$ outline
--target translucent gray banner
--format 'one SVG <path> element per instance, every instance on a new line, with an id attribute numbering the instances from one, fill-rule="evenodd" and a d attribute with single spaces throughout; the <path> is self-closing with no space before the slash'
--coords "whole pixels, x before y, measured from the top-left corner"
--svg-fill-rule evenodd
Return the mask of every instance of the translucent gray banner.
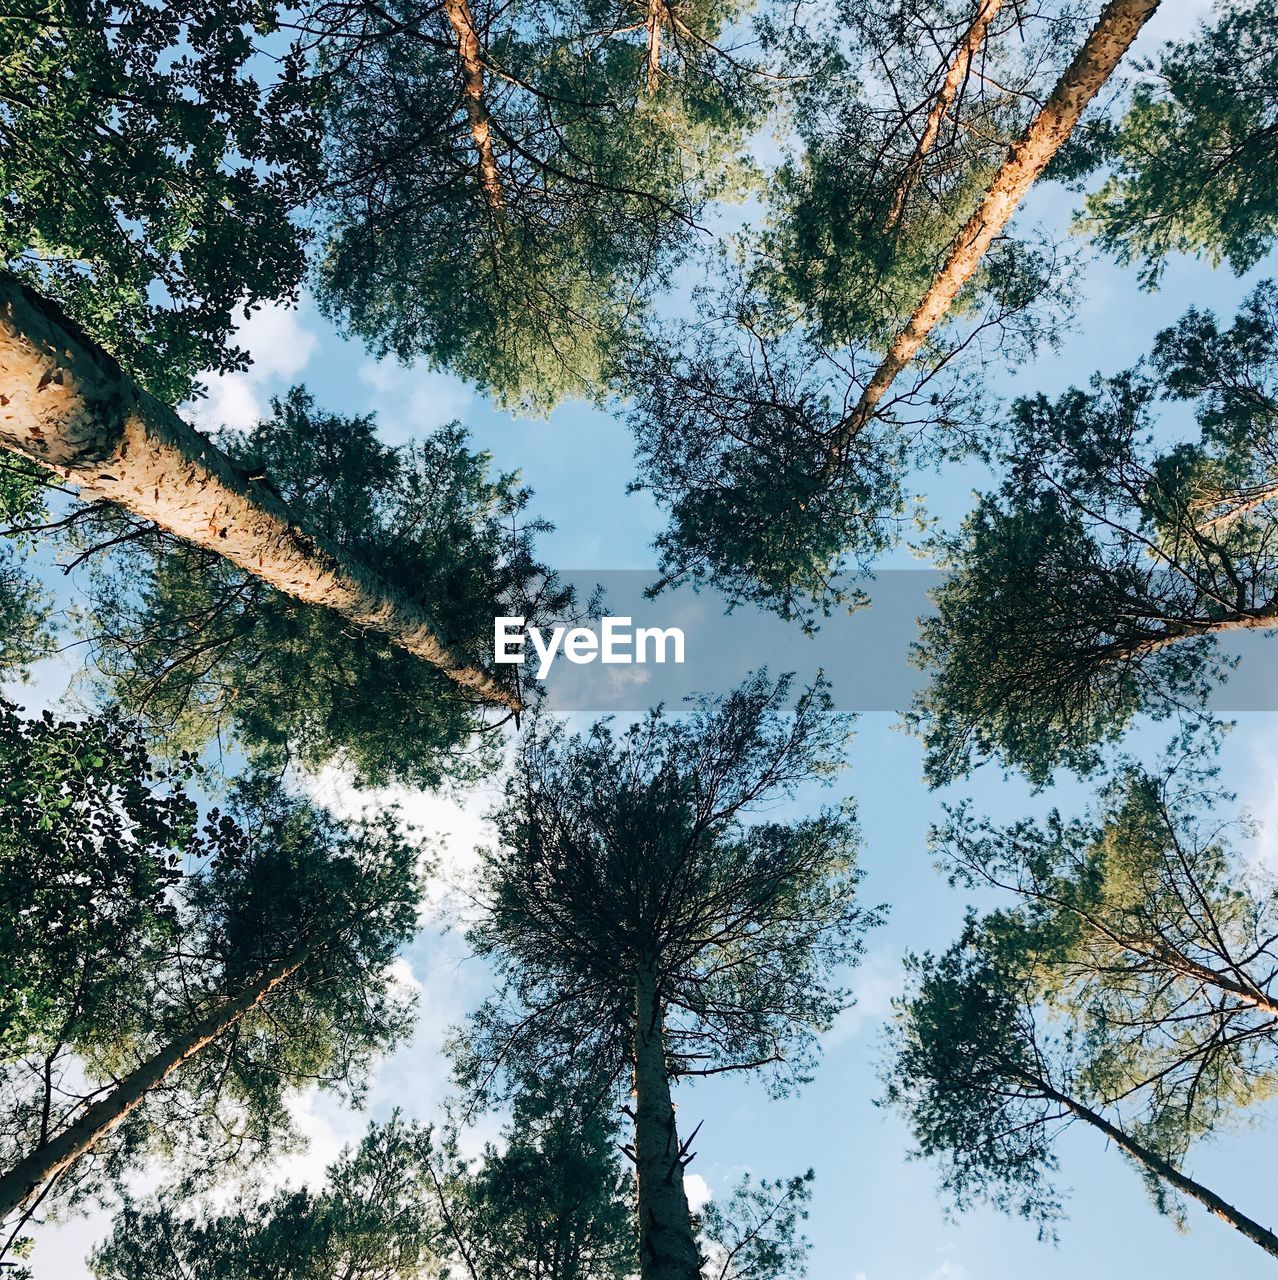
<path id="1" fill-rule="evenodd" d="M 554 648 L 543 682 L 551 709 L 567 712 L 637 711 L 659 702 L 673 704 L 696 692 L 724 692 L 760 666 L 808 680 L 823 670 L 838 706 L 849 711 L 898 712 L 906 708 L 927 677 L 910 659 L 920 617 L 933 611 L 929 594 L 943 579 L 937 571 L 901 569 L 855 581 L 871 599 L 866 607 L 833 613 L 813 636 L 771 614 L 747 607 L 728 613 L 723 596 L 712 590 L 683 587 L 646 600 L 643 592 L 658 577 L 653 570 L 561 571 L 561 578 L 575 585 L 583 600 L 598 586 L 604 593 L 599 615 L 630 621 L 612 623 L 612 663 L 603 661 L 600 617 L 585 624 L 594 637 L 541 636 L 544 648 Z M 1216 690 L 1209 705 L 1216 714 L 1278 710 L 1278 636 L 1265 632 L 1232 632 L 1218 639 L 1220 653 L 1239 659 L 1235 671 Z M 634 661 L 639 629 L 668 633 L 675 628 L 682 634 L 683 662 L 676 662 L 672 636 L 646 636 L 646 662 Z M 524 671 L 533 676 L 543 658 L 527 644 Z M 511 654 L 518 649 L 518 626 L 508 623 Z M 577 661 L 564 654 L 571 643 Z M 665 661 L 655 660 L 663 647 Z"/>

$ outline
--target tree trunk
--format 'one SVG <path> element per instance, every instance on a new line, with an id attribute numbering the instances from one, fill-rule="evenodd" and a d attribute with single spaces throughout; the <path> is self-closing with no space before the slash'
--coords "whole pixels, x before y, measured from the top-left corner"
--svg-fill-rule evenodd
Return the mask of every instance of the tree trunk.
<path id="1" fill-rule="evenodd" d="M 647 0 L 646 19 L 645 23 L 647 34 L 646 67 L 647 73 L 647 89 L 649 93 L 655 92 L 658 86 L 660 69 L 660 55 L 662 20 L 664 7 L 663 0 Z"/>
<path id="2" fill-rule="evenodd" d="M 1198 500 L 1193 504 L 1197 509 L 1224 508 L 1214 516 L 1202 520 L 1196 527 L 1198 532 L 1214 537 L 1238 520 L 1264 504 L 1278 498 L 1278 479 L 1228 494 Z"/>
<path id="3" fill-rule="evenodd" d="M 110 1093 L 88 1108 L 81 1118 L 48 1143 L 30 1153 L 0 1178 L 0 1222 L 34 1198 L 46 1185 L 93 1148 L 145 1100 L 147 1094 L 236 1023 L 244 1014 L 261 1004 L 305 962 L 305 952 L 277 965 L 245 992 L 222 1005 L 195 1024 L 189 1032 L 148 1059 L 117 1083 Z"/>
<path id="4" fill-rule="evenodd" d="M 885 230 L 890 232 L 898 226 L 903 215 L 906 201 L 922 169 L 924 161 L 935 145 L 941 126 L 967 75 L 973 58 L 983 42 L 990 23 L 1001 6 L 1002 0 L 979 0 L 976 15 L 954 53 L 941 87 L 929 111 L 914 151 L 895 190 L 893 202 L 885 222 Z"/>
<path id="5" fill-rule="evenodd" d="M 1227 615 L 1220 618 L 1170 623 L 1159 633 L 1105 646 L 1100 655 L 1103 664 L 1129 660 L 1154 654 L 1174 644 L 1196 637 L 1215 635 L 1237 630 L 1271 629 L 1278 626 L 1278 596 L 1256 610 Z"/>
<path id="6" fill-rule="evenodd" d="M 444 9 L 449 23 L 457 39 L 458 51 L 463 70 L 463 95 L 473 143 L 478 157 L 480 185 L 490 206 L 497 211 L 504 207 L 504 197 L 491 140 L 490 120 L 484 96 L 484 72 L 481 47 L 467 0 L 444 0 Z"/>
<path id="7" fill-rule="evenodd" d="M 518 710 L 520 701 L 484 671 L 466 665 L 447 651 L 438 626 L 421 607 L 299 521 L 272 491 L 244 476 L 231 460 L 168 408 L 137 387 L 111 358 L 50 303 L 0 271 L 0 445 L 42 465 L 77 485 L 85 498 L 111 501 L 197 546 L 220 555 L 289 596 L 332 609 L 357 625 L 384 633 L 394 644 L 433 664 L 484 701 Z"/>
<path id="8" fill-rule="evenodd" d="M 1186 1175 L 1165 1159 L 1081 1103 L 1056 1090 L 1042 1080 L 1021 1072 L 1021 1078 L 1074 1115 L 1104 1134 L 1128 1155 L 1188 1197 L 1198 1202 L 1271 1255 L 1278 1257 L 1278 1236 L 1242 1213 L 1206 1187 Z"/>
<path id="9" fill-rule="evenodd" d="M 638 1189 L 639 1247 L 642 1280 L 700 1280 L 701 1261 L 693 1230 L 691 1214 L 683 1182 L 684 1164 L 679 1144 L 664 1051 L 663 1016 L 657 995 L 655 971 L 649 970 L 637 974 L 634 1074 L 635 1090 L 635 1158 Z"/>
<path id="10" fill-rule="evenodd" d="M 868 423 L 891 384 L 911 360 L 972 275 L 997 234 L 1004 228 L 1024 196 L 1073 129 L 1088 104 L 1108 79 L 1140 31 L 1158 7 L 1160 0 L 1110 0 L 1078 54 L 1059 80 L 1046 104 L 1011 150 L 975 212 L 953 240 L 945 262 L 908 324 L 899 332 L 852 413 L 837 426 L 832 451 L 836 459 Z"/>

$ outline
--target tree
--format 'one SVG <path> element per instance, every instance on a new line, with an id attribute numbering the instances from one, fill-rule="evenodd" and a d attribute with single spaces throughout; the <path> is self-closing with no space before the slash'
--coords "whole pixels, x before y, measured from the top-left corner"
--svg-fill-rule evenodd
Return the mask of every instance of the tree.
<path id="1" fill-rule="evenodd" d="M 517 707 L 520 700 L 488 674 L 450 653 L 433 612 L 439 602 L 416 599 L 385 583 L 378 573 L 349 556 L 287 506 L 255 472 L 243 468 L 130 381 L 115 362 L 41 298 L 11 281 L 0 281 L 0 383 L 9 408 L 0 426 L 0 444 L 75 484 L 83 498 L 117 504 L 133 516 L 227 560 L 298 601 L 323 605 L 357 626 L 381 633 L 394 645 L 441 668 L 457 684 L 498 705 Z"/>
<path id="2" fill-rule="evenodd" d="M 706 206 L 740 193 L 750 166 L 739 158 L 744 137 L 760 123 L 769 97 L 753 54 L 736 49 L 730 34 L 744 7 L 701 0 L 633 6 L 598 0 L 582 7 L 545 1 L 500 6 L 485 0 L 399 0 L 383 6 L 338 2 L 319 5 L 313 21 L 328 112 L 325 246 L 318 273 L 322 303 L 378 352 L 409 361 L 423 355 L 483 387 L 500 402 L 545 411 L 566 396 L 603 396 L 620 346 L 694 237 Z"/>
<path id="3" fill-rule="evenodd" d="M 393 645 L 375 631 L 353 629 L 337 614 L 300 603 L 219 557 L 99 508 L 85 511 L 73 530 L 78 559 L 106 547 L 90 582 L 92 605 L 85 627 L 103 692 L 138 715 L 171 747 L 195 749 L 227 733 L 260 759 L 293 758 L 314 769 L 340 755 L 362 783 L 377 784 L 396 779 L 430 787 L 489 768 L 497 734 L 485 734 L 485 705 L 438 668 Z M 479 670 L 490 650 L 494 614 L 518 614 L 540 621 L 569 609 L 571 597 L 535 559 L 533 541 L 549 525 L 523 516 L 530 495 L 512 474 L 490 474 L 490 456 L 470 451 L 465 430 L 455 423 L 416 443 L 390 448 L 377 440 L 375 420 L 326 414 L 301 387 L 273 403 L 271 416 L 244 436 L 220 436 L 219 443 L 241 468 L 264 474 L 292 511 L 349 561 L 378 566 L 379 578 L 405 600 L 427 602 L 453 640 L 455 657 Z"/>
<path id="4" fill-rule="evenodd" d="M 1278 895 L 1228 842 L 1229 826 L 1211 812 L 1222 797 L 1192 757 L 1177 759 L 1159 776 L 1128 765 L 1104 789 L 1095 813 L 1067 822 L 1055 810 L 1043 825 L 1026 821 L 1004 829 L 977 822 L 961 807 L 935 835 L 945 864 L 960 882 L 1010 891 L 1015 904 L 968 923 L 961 941 L 941 958 L 914 959 L 915 988 L 900 1010 L 886 1098 L 906 1114 L 922 1151 L 944 1160 L 944 1184 L 962 1208 L 977 1195 L 1047 1224 L 1060 1206 L 1051 1184 L 1054 1137 L 1067 1122 L 1079 1120 L 1103 1133 L 1137 1164 L 1162 1210 L 1175 1193 L 1195 1199 L 1275 1256 L 1278 1237 L 1190 1177 L 1183 1168 L 1192 1143 L 1273 1094 L 1278 1011 L 1273 949 Z"/>
<path id="5" fill-rule="evenodd" d="M 1227 0 L 1217 6 L 1214 20 L 1201 23 L 1192 40 L 1170 42 L 1159 55 L 1157 71 L 1139 81 L 1128 111 L 1116 124 L 1102 123 L 1088 139 L 1075 171 L 1102 164 L 1108 174 L 1099 189 L 1087 196 L 1080 226 L 1123 263 L 1139 263 L 1146 283 L 1156 283 L 1168 257 L 1176 253 L 1203 254 L 1216 266 L 1225 261 L 1240 275 L 1261 260 L 1278 234 L 1278 200 L 1269 177 L 1278 158 L 1278 114 L 1271 88 L 1278 71 L 1278 21 L 1271 7 L 1256 0 Z"/>
<path id="6" fill-rule="evenodd" d="M 1040 108 L 1030 111 L 1071 23 L 1068 15 L 1048 18 L 1029 56 L 1019 52 L 1020 12 L 924 5 L 873 7 L 853 25 L 863 38 L 866 79 L 888 84 L 878 96 L 851 83 L 855 55 L 802 91 L 798 116 L 802 147 L 774 176 L 767 227 L 741 240 L 742 267 L 716 262 L 715 274 L 735 276 L 692 321 L 630 358 L 626 369 L 643 486 L 671 511 L 671 526 L 658 540 L 664 581 L 706 581 L 725 591 L 730 603 L 764 604 L 806 622 L 855 596 L 838 579 L 895 542 L 910 505 L 903 488 L 907 470 L 970 451 L 982 418 L 979 378 L 969 358 L 996 332 L 999 358 L 1014 360 L 1052 339 L 1065 303 L 1067 266 L 1053 249 L 1003 234 L 1009 220 L 1157 6 L 1155 0 L 1108 4 Z M 976 43 L 991 73 L 959 95 L 952 76 Z M 927 42 L 939 31 L 955 33 L 938 65 Z M 911 365 L 915 374 L 890 401 L 887 392 Z"/>
<path id="7" fill-rule="evenodd" d="M 153 769 L 136 734 L 112 713 L 77 722 L 46 715 L 29 720 L 8 702 L 0 703 L 0 757 L 4 782 L 0 797 L 0 1061 L 7 1062 L 55 1045 L 72 1036 L 71 1027 L 108 1026 L 116 1009 L 141 1000 L 137 987 L 149 957 L 170 943 L 174 918 L 167 891 L 178 878 L 177 862 L 197 830 L 196 808 L 183 789 L 184 774 Z"/>
<path id="8" fill-rule="evenodd" d="M 52 644 L 47 596 L 24 570 L 8 546 L 0 550 L 0 676 L 7 679 L 25 677 L 28 665 L 46 655 Z M 45 477 L 41 470 L 16 457 L 5 455 L 0 457 L 0 536 L 14 541 L 23 549 L 27 538 L 19 530 L 42 519 L 44 512 Z"/>
<path id="9" fill-rule="evenodd" d="M 392 982 L 388 965 L 416 926 L 422 852 L 399 833 L 393 810 L 349 827 L 286 793 L 277 780 L 260 774 L 246 777 L 233 794 L 235 814 L 212 811 L 183 851 L 189 866 L 163 907 L 156 906 L 144 866 L 156 837 L 119 855 L 143 897 L 133 909 L 117 913 L 106 893 L 68 946 L 50 956 L 49 963 L 70 968 L 45 980 L 72 994 L 31 1030 L 23 1053 L 0 1073 L 6 1119 L 0 1137 L 0 1214 L 16 1223 L 9 1243 L 42 1204 L 66 1208 L 105 1191 L 143 1153 L 172 1157 L 192 1185 L 254 1155 L 292 1141 L 286 1103 L 291 1091 L 317 1082 L 358 1094 L 366 1062 L 407 1030 L 412 1003 Z M 120 785 L 105 794 L 87 790 L 74 816 L 111 851 L 130 815 L 118 813 Z M 127 945 L 154 914 L 165 928 L 142 939 L 124 983 L 113 980 L 123 958 L 109 944 Z M 31 844 L 56 864 L 76 848 L 70 833 L 54 825 L 54 836 Z M 46 899 L 57 906 L 57 865 L 23 869 L 41 882 Z M 49 818 L 28 804 L 16 821 L 38 832 Z M 73 970 L 88 965 L 88 984 Z"/>
<path id="10" fill-rule="evenodd" d="M 372 1124 L 356 1151 L 347 1149 L 329 1169 L 322 1191 L 284 1188 L 259 1205 L 241 1196 L 229 1209 L 199 1217 L 188 1215 L 175 1197 L 167 1196 L 139 1204 L 128 1202 L 114 1222 L 112 1234 L 93 1254 L 91 1264 L 99 1280 L 158 1280 L 178 1273 L 193 1280 L 256 1280 L 267 1277 L 305 1277 L 324 1280 L 358 1276 L 363 1280 L 424 1280 L 438 1276 L 447 1251 L 428 1176 L 435 1154 L 430 1133 L 395 1116 L 385 1125 Z"/>
<path id="11" fill-rule="evenodd" d="M 169 403 L 186 397 L 200 371 L 242 367 L 246 357 L 228 337 L 240 308 L 294 296 L 303 273 L 306 236 L 293 214 L 315 180 L 319 138 L 298 52 L 280 48 L 272 61 L 256 56 L 277 30 L 274 7 L 251 0 L 220 0 L 212 5 L 181 0 L 19 0 L 8 6 L 0 32 L 0 186 L 6 194 L 0 221 L 0 264 L 61 306 L 153 393 Z M 271 66 L 276 72 L 268 84 L 258 78 Z"/>
<path id="12" fill-rule="evenodd" d="M 1276 625 L 1273 500 L 1278 496 L 1278 390 L 1278 291 L 1262 283 L 1230 328 L 1222 330 L 1210 314 L 1193 311 L 1160 335 L 1147 365 L 1051 400 L 1041 395 L 1014 403 L 1003 458 L 1008 477 L 998 493 L 983 496 L 959 533 L 935 545 L 950 574 L 934 595 L 937 613 L 923 621 L 917 659 L 934 671 L 910 718 L 927 745 L 929 777 L 941 783 L 966 771 L 979 756 L 991 755 L 1042 782 L 1058 764 L 1086 771 L 1099 763 L 1098 744 L 1114 740 L 1138 713 L 1164 715 L 1195 705 L 1226 669 L 1211 639 L 1224 633 Z M 1157 406 L 1166 400 L 1193 402 L 1200 426 L 1200 437 L 1169 445 L 1158 435 Z"/>
<path id="13" fill-rule="evenodd" d="M 322 1191 L 283 1189 L 260 1204 L 241 1198 L 228 1211 L 192 1216 L 172 1197 L 162 1196 L 140 1205 L 128 1204 L 117 1217 L 111 1237 L 94 1255 L 93 1266 L 100 1280 L 160 1280 L 177 1270 L 193 1279 L 255 1280 L 263 1276 L 365 1277 L 369 1280 L 414 1280 L 459 1273 L 477 1280 L 622 1280 L 634 1267 L 627 1180 L 622 1174 L 612 1131 L 596 1116 L 583 1119 L 573 1107 L 547 1107 L 541 1101 L 520 1100 L 503 1149 L 488 1145 L 480 1159 L 468 1161 L 458 1154 L 456 1131 L 413 1124 L 396 1113 L 386 1124 L 372 1123 L 357 1151 L 348 1150 L 329 1168 Z"/>
<path id="14" fill-rule="evenodd" d="M 659 709 L 618 737 L 602 722 L 583 738 L 537 723 L 527 734 L 498 819 L 499 845 L 484 856 L 475 947 L 498 962 L 504 985 L 459 1043 L 460 1079 L 481 1097 L 500 1084 L 500 1075 L 534 1076 L 563 1061 L 604 1092 L 631 1078 L 638 1199 L 639 1259 L 644 1280 L 699 1278 L 702 1263 L 682 1181 L 693 1136 L 679 1140 L 671 1096 L 672 1080 L 767 1068 L 773 1088 L 782 1092 L 806 1078 L 818 1032 L 846 1002 L 846 993 L 830 985 L 831 970 L 858 954 L 860 933 L 876 916 L 855 905 L 854 826 L 846 809 L 791 823 L 745 823 L 745 815 L 810 778 L 833 772 L 848 728 L 819 685 L 801 694 L 790 717 L 784 715 L 791 681 L 758 674 L 723 699 L 700 698 L 688 718 L 668 721 Z"/>

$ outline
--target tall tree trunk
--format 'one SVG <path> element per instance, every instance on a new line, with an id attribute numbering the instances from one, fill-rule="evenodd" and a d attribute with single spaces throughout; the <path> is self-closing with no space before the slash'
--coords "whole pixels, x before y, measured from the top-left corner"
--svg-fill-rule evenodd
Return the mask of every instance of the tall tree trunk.
<path id="1" fill-rule="evenodd" d="M 0 1178 L 0 1221 L 32 1200 L 46 1185 L 93 1148 L 143 1102 L 147 1094 L 266 999 L 306 961 L 306 951 L 274 966 L 242 994 L 224 1003 L 193 1026 L 191 1030 L 141 1064 L 52 1141 L 30 1153 Z"/>
<path id="2" fill-rule="evenodd" d="M 1083 1104 L 1027 1073 L 1019 1073 L 1023 1080 L 1078 1118 L 1102 1133 L 1131 1157 L 1186 1196 L 1198 1202 L 1271 1255 L 1278 1257 L 1278 1235 L 1259 1224 L 1201 1184 L 1186 1175 L 1165 1159 Z"/>
<path id="3" fill-rule="evenodd" d="M 909 195 L 922 169 L 924 161 L 935 145 L 943 122 L 968 74 L 973 58 L 983 43 L 989 24 L 1001 6 L 1003 0 L 978 0 L 976 14 L 954 53 L 939 91 L 929 111 L 914 151 L 895 190 L 892 204 L 885 222 L 885 230 L 892 231 L 899 225 Z"/>
<path id="4" fill-rule="evenodd" d="M 634 1056 L 635 1110 L 635 1157 L 638 1192 L 639 1249 L 642 1280 L 700 1280 L 701 1261 L 693 1231 L 691 1214 L 683 1182 L 683 1165 L 664 1051 L 663 1016 L 658 997 L 655 971 L 642 971 L 636 977 L 636 1018 Z"/>
<path id="5" fill-rule="evenodd" d="M 47 467 L 78 486 L 83 497 L 113 502 L 195 545 L 218 554 L 282 592 L 305 602 L 328 607 L 357 625 L 384 633 L 394 644 L 435 665 L 483 701 L 519 710 L 519 699 L 482 670 L 470 667 L 448 652 L 437 624 L 421 607 L 299 520 L 271 490 L 249 479 L 226 456 L 173 412 L 135 385 L 109 356 L 54 307 L 7 274 L 0 272 L 0 445 Z"/>
<path id="6" fill-rule="evenodd" d="M 664 5 L 662 0 L 647 0 L 646 18 L 645 23 L 647 34 L 646 67 L 647 73 L 647 89 L 649 93 L 655 92 L 659 82 L 661 35 Z"/>
<path id="7" fill-rule="evenodd" d="M 1158 7 L 1160 0 L 1110 0 L 1085 42 L 1020 140 L 1014 144 L 977 209 L 952 242 L 945 262 L 908 324 L 899 332 L 853 411 L 836 427 L 832 453 L 836 459 L 868 423 L 891 384 L 911 360 L 977 268 L 980 261 L 1032 185 L 1076 125 L 1087 105 L 1108 79 L 1140 31 Z"/>
<path id="8" fill-rule="evenodd" d="M 490 206 L 497 211 L 504 207 L 504 198 L 491 139 L 490 117 L 486 106 L 482 52 L 468 0 L 444 0 L 444 11 L 456 38 L 463 71 L 463 95 L 473 143 L 478 157 L 480 185 Z"/>

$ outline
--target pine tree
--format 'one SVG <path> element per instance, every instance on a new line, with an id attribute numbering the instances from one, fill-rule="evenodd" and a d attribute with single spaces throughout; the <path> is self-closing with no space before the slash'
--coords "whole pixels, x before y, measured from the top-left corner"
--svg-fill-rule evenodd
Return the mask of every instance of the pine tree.
<path id="1" fill-rule="evenodd" d="M 807 1078 L 818 1030 L 846 1003 L 846 994 L 830 984 L 833 968 L 854 958 L 874 914 L 855 905 L 854 830 L 849 813 L 837 810 L 792 823 L 743 821 L 748 813 L 809 779 L 835 769 L 847 729 L 820 686 L 802 694 L 788 717 L 789 681 L 757 676 L 721 700 L 702 699 L 686 719 L 668 721 L 658 710 L 618 737 L 600 723 L 587 736 L 569 738 L 557 727 L 534 726 L 525 739 L 498 823 L 500 845 L 485 855 L 476 945 L 502 967 L 504 990 L 480 1012 L 461 1047 L 461 1080 L 483 1097 L 504 1072 L 533 1076 L 565 1060 L 588 1081 L 633 1087 L 634 1160 L 638 1183 L 639 1260 L 644 1280 L 698 1280 L 702 1261 L 682 1180 L 694 1135 L 679 1139 L 671 1093 L 674 1080 L 767 1069 L 773 1088 L 783 1091 Z"/>

